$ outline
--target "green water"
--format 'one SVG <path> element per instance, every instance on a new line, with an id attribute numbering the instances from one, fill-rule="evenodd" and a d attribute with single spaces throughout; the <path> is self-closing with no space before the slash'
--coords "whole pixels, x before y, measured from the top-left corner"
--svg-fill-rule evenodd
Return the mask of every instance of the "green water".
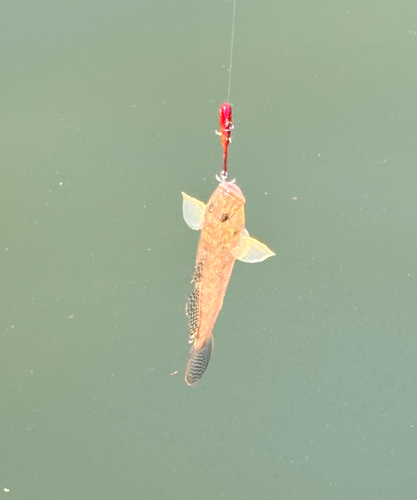
<path id="1" fill-rule="evenodd" d="M 336 500 L 414 500 L 416 496 L 417 408 L 415 393 L 417 342 L 416 222 L 417 8 L 415 2 L 237 1 L 231 101 L 234 105 L 235 130 L 229 152 L 229 170 L 247 198 L 247 227 L 251 235 L 266 243 L 278 255 L 258 265 L 237 262 L 214 333 L 215 346 L 208 370 L 195 389 L 182 380 L 189 350 L 185 309 L 199 235 L 187 227 L 181 214 L 181 190 L 206 202 L 214 189 L 222 161 L 221 143 L 215 133 L 218 107 L 227 97 L 232 2 L 226 1 L 4 1 L 0 4 L 0 271 L 2 285 L 0 325 L 0 497 L 13 500 L 119 499 Z"/>

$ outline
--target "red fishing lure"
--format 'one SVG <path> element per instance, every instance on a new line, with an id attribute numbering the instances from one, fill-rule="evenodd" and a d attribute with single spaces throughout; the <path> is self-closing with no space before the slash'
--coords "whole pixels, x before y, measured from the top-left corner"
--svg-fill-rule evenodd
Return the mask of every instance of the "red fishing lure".
<path id="1" fill-rule="evenodd" d="M 215 132 L 221 137 L 221 141 L 223 149 L 223 167 L 222 176 L 226 180 L 227 174 L 227 161 L 228 147 L 231 140 L 231 132 L 233 128 L 232 113 L 232 109 L 231 105 L 227 101 L 220 106 L 219 112 L 219 116 L 220 130 Z"/>

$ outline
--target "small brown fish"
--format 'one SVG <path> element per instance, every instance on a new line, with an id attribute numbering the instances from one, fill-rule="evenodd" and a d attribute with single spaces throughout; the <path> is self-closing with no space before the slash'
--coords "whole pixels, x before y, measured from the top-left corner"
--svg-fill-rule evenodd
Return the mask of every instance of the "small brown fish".
<path id="1" fill-rule="evenodd" d="M 202 202 L 183 193 L 183 216 L 188 225 L 195 230 L 202 230 L 197 251 L 196 265 L 192 281 L 194 289 L 189 298 L 186 307 L 186 312 L 189 322 L 189 341 L 192 345 L 186 370 L 185 380 L 188 385 L 195 386 L 208 366 L 214 342 L 212 332 L 216 320 L 222 306 L 226 290 L 233 268 L 236 259 L 251 263 L 260 262 L 271 256 L 275 255 L 266 245 L 250 237 L 245 228 L 245 216 L 244 209 L 245 199 L 240 189 L 234 182 L 227 182 L 221 181 L 206 205 Z"/>

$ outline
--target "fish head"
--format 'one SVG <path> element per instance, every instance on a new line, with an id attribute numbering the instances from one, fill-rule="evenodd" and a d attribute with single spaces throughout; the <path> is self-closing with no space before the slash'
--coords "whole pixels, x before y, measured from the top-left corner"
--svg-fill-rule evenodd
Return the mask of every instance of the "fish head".
<path id="1" fill-rule="evenodd" d="M 207 232 L 221 244 L 226 245 L 230 244 L 239 239 L 244 228 L 245 222 L 244 206 L 246 201 L 239 187 L 234 182 L 221 182 L 210 198 L 207 204 L 204 220 L 204 226 Z"/>

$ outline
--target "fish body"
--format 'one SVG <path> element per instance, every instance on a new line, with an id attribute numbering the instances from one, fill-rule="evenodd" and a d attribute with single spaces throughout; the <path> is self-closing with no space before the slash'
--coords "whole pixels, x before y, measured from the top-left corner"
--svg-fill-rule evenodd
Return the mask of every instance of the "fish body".
<path id="1" fill-rule="evenodd" d="M 203 374 L 209 362 L 214 343 L 212 331 L 219 313 L 222 307 L 225 294 L 236 258 L 245 262 L 259 262 L 275 254 L 263 244 L 249 236 L 245 228 L 245 217 L 244 206 L 246 201 L 239 187 L 233 182 L 220 182 L 207 204 L 207 205 L 183 193 L 183 214 L 187 224 L 193 229 L 202 231 L 197 251 L 195 271 L 193 276 L 194 290 L 189 297 L 186 307 L 186 312 L 189 322 L 190 341 L 192 345 L 185 375 L 185 381 L 190 385 L 195 385 Z"/>

